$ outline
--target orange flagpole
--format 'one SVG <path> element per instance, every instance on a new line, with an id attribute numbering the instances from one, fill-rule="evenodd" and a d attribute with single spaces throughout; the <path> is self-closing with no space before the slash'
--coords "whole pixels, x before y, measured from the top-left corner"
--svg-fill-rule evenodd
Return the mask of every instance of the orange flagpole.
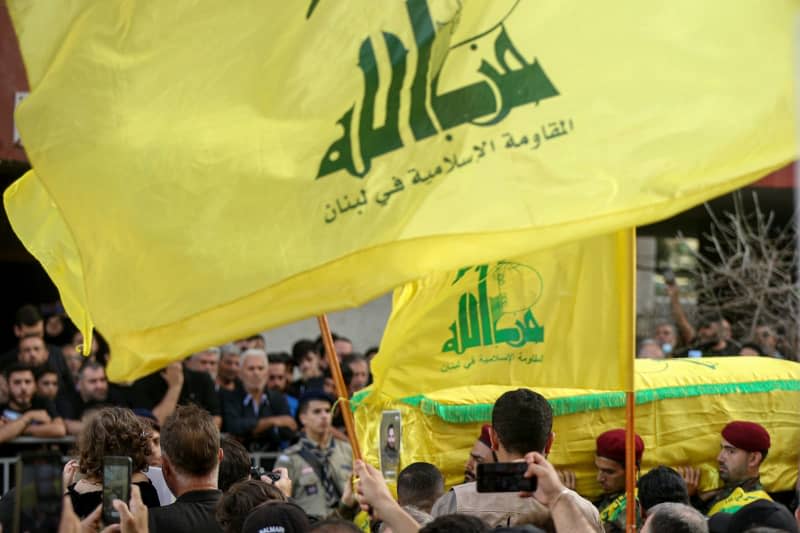
<path id="1" fill-rule="evenodd" d="M 635 474 L 636 474 L 635 456 L 634 425 L 634 413 L 635 393 L 629 390 L 626 394 L 626 454 L 625 458 L 626 468 L 626 528 L 628 532 L 636 532 L 636 521 L 635 512 L 636 508 L 634 491 L 636 484 Z"/>
<path id="2" fill-rule="evenodd" d="M 349 440 L 353 453 L 354 459 L 362 460 L 362 456 L 356 436 L 354 419 L 351 411 L 348 391 L 343 378 L 337 354 L 336 354 L 327 316 L 323 314 L 317 317 L 322 338 L 325 348 L 326 355 L 333 379 L 336 387 L 338 402 L 340 406 Z"/>
<path id="3" fill-rule="evenodd" d="M 630 255 L 629 261 L 630 269 L 630 294 L 627 299 L 630 307 L 627 311 L 627 319 L 628 351 L 625 358 L 625 363 L 628 367 L 628 377 L 626 391 L 626 438 L 625 443 L 626 447 L 625 462 L 626 484 L 626 531 L 632 533 L 636 532 L 636 511 L 635 498 L 636 476 L 635 451 L 635 399 L 634 362 L 636 347 L 635 331 L 636 311 L 636 231 L 633 227 L 628 234 L 629 244 L 627 248 Z"/>

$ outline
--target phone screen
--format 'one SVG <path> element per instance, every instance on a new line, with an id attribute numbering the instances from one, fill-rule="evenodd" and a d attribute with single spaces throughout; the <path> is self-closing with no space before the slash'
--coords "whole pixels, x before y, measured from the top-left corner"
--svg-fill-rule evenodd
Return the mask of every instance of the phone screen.
<path id="1" fill-rule="evenodd" d="M 522 491 L 535 492 L 537 485 L 537 477 L 525 478 L 523 475 L 528 467 L 527 463 L 521 462 L 514 462 L 512 463 L 486 463 L 478 464 L 477 473 L 477 492 L 518 492 Z"/>
<path id="2" fill-rule="evenodd" d="M 62 461 L 60 453 L 39 452 L 21 454 L 17 464 L 17 482 L 16 489 L 14 530 L 18 532 L 45 532 L 58 530 L 63 496 L 62 479 Z"/>
<path id="3" fill-rule="evenodd" d="M 105 456 L 103 464 L 103 519 L 106 524 L 117 523 L 120 521 L 119 513 L 113 508 L 112 503 L 116 498 L 128 503 L 130 499 L 130 492 L 132 463 L 130 457 L 110 456 Z"/>

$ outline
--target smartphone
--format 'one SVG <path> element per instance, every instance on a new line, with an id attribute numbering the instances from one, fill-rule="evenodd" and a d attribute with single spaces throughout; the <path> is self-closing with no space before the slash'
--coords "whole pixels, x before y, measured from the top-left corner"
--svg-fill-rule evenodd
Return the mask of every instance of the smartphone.
<path id="1" fill-rule="evenodd" d="M 119 499 L 127 503 L 130 499 L 131 486 L 132 464 L 131 458 L 126 456 L 105 456 L 103 460 L 103 521 L 107 524 L 117 523 L 121 520 L 119 514 L 112 506 L 114 499 Z"/>
<path id="2" fill-rule="evenodd" d="M 676 279 L 674 271 L 668 267 L 662 270 L 662 275 L 665 284 L 669 285 L 673 285 L 676 283 Z"/>
<path id="3" fill-rule="evenodd" d="M 266 472 L 266 476 L 274 483 L 278 482 L 281 478 L 281 472 L 272 471 L 270 472 Z"/>
<path id="4" fill-rule="evenodd" d="M 61 512 L 63 494 L 62 477 L 63 461 L 60 453 L 54 452 L 27 452 L 20 455 L 16 467 L 16 491 L 15 500 L 14 531 L 19 533 L 57 531 Z"/>
<path id="5" fill-rule="evenodd" d="M 512 462 L 510 463 L 482 463 L 477 465 L 477 492 L 518 492 L 522 491 L 533 492 L 537 489 L 537 477 L 526 478 L 522 477 L 528 468 L 528 464 L 524 462 Z"/>
<path id="6" fill-rule="evenodd" d="M 259 466 L 251 466 L 250 473 L 250 479 L 257 480 L 261 480 L 262 476 L 267 476 L 273 483 L 279 481 L 281 477 L 280 472 L 272 471 L 266 471 L 263 467 Z"/>

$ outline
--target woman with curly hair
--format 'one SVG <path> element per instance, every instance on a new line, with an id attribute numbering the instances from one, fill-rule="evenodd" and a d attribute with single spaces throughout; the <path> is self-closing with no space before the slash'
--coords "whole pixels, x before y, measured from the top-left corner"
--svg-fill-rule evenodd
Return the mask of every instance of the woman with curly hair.
<path id="1" fill-rule="evenodd" d="M 92 513 L 102 501 L 103 461 L 104 456 L 129 456 L 132 462 L 132 482 L 140 488 L 142 500 L 147 507 L 158 507 L 160 503 L 156 490 L 143 472 L 147 470 L 149 457 L 151 453 L 151 430 L 129 409 L 117 407 L 106 407 L 97 411 L 89 417 L 78 437 L 77 448 L 78 459 L 67 464 L 64 471 L 64 482 L 76 513 L 81 519 Z M 82 475 L 80 480 L 73 482 L 76 471 Z"/>

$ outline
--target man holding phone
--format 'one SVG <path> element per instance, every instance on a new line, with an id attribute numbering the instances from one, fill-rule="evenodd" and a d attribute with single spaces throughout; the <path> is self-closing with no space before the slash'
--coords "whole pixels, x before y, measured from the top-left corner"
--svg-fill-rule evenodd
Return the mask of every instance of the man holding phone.
<path id="1" fill-rule="evenodd" d="M 529 389 L 521 388 L 503 394 L 497 399 L 492 412 L 492 422 L 489 432 L 492 450 L 496 453 L 498 463 L 524 462 L 526 454 L 537 452 L 546 456 L 552 445 L 554 438 L 552 427 L 553 414 L 550 405 L 544 397 Z M 432 515 L 436 517 L 454 513 L 463 513 L 481 518 L 491 527 L 532 524 L 542 528 L 551 520 L 551 513 L 547 507 L 534 498 L 521 498 L 518 492 L 478 493 L 476 482 L 469 482 L 454 487 L 437 501 L 432 510 Z M 581 515 L 597 532 L 602 531 L 597 511 L 591 504 L 569 489 L 564 489 L 566 496 L 571 499 Z M 521 481 L 527 467 L 522 467 L 518 475 Z"/>

